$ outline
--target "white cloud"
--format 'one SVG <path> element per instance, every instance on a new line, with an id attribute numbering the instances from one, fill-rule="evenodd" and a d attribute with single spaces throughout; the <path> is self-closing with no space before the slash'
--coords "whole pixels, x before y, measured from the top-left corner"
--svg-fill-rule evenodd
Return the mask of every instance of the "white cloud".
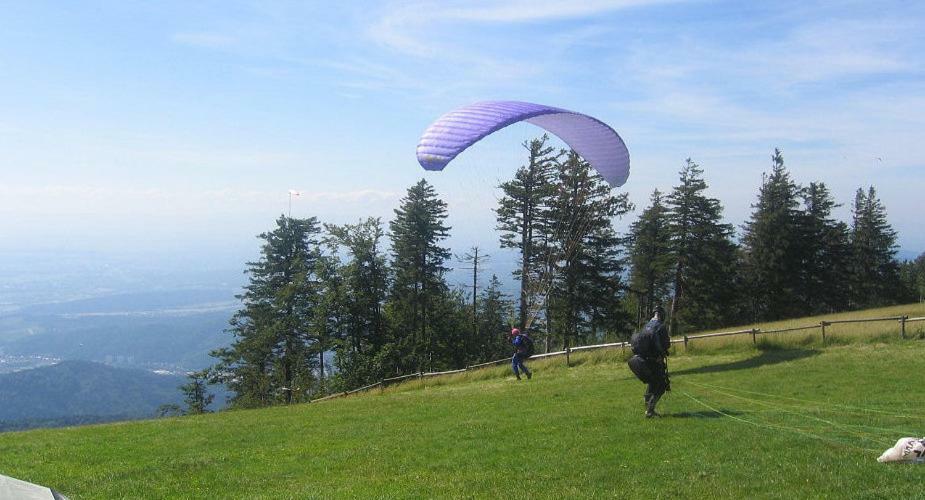
<path id="1" fill-rule="evenodd" d="M 135 213 L 173 216 L 193 213 L 206 210 L 213 213 L 242 212 L 280 207 L 289 200 L 286 190 L 275 191 L 222 188 L 198 190 L 181 188 L 173 189 L 127 186 L 73 185 L 0 185 L 0 213 L 20 213 L 28 206 L 30 214 L 92 214 Z M 400 197 L 400 193 L 368 188 L 337 191 L 300 191 L 301 195 L 293 198 L 293 207 L 308 208 L 329 205 L 333 203 L 346 203 L 362 206 L 396 202 Z"/>

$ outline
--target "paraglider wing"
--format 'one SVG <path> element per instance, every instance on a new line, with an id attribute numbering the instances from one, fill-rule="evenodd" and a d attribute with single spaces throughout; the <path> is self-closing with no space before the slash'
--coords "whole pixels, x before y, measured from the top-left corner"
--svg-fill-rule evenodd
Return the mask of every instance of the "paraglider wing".
<path id="1" fill-rule="evenodd" d="M 428 170 L 441 170 L 463 151 L 483 138 L 509 125 L 523 121 L 539 126 L 560 138 L 587 161 L 613 187 L 622 186 L 629 176 L 629 154 L 625 144 L 618 134 L 606 124 L 590 116 L 559 108 L 517 101 L 484 101 L 459 108 L 442 116 L 425 130 L 417 147 L 417 158 L 422 167 Z"/>

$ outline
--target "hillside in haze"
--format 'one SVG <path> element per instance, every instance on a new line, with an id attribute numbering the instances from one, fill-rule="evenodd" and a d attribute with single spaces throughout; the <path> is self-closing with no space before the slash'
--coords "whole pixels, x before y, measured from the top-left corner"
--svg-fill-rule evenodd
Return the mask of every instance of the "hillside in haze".
<path id="1" fill-rule="evenodd" d="M 228 335 L 223 332 L 235 308 L 234 288 L 205 288 L 162 290 L 115 294 L 76 300 L 29 305 L 12 312 L 0 313 L 0 358 L 27 357 L 95 361 L 117 366 L 168 370 L 180 373 L 205 367 L 213 361 L 207 353 L 227 342 Z M 45 364 L 36 359 L 34 365 Z"/>
<path id="2" fill-rule="evenodd" d="M 158 407 L 166 403 L 182 404 L 182 394 L 177 388 L 186 381 L 183 377 L 172 375 L 161 375 L 139 370 L 122 369 L 85 361 L 64 361 L 55 365 L 0 375 L 0 430 L 11 430 L 153 417 Z"/>

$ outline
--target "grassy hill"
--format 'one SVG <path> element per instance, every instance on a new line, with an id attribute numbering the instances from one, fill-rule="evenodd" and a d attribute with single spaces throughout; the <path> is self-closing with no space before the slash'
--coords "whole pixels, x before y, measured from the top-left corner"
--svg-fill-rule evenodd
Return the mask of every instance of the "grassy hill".
<path id="1" fill-rule="evenodd" d="M 573 367 L 566 368 L 561 358 L 534 363 L 536 377 L 519 383 L 502 367 L 403 385 L 378 392 L 320 403 L 162 420 L 0 434 L 0 473 L 53 487 L 72 498 L 202 498 L 456 497 L 795 498 L 901 498 L 920 490 L 925 467 L 880 465 L 875 459 L 899 437 L 925 435 L 925 389 L 920 372 L 925 353 L 925 340 L 897 340 L 895 335 L 872 341 L 822 347 L 809 341 L 785 342 L 770 338 L 758 344 L 728 344 L 713 352 L 703 349 L 681 352 L 671 360 L 674 389 L 661 406 L 664 419 L 643 419 L 642 384 L 632 378 L 618 349 L 573 355 Z"/>

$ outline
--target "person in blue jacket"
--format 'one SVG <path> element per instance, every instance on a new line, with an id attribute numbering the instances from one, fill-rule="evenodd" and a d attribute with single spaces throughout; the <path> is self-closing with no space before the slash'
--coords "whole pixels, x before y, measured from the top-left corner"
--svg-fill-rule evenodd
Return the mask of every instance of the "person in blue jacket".
<path id="1" fill-rule="evenodd" d="M 528 379 L 532 379 L 532 373 L 523 362 L 532 355 L 533 347 L 533 341 L 526 332 L 522 333 L 518 328 L 511 329 L 512 343 L 515 347 L 515 351 L 512 358 L 512 368 L 517 380 L 521 380 L 520 372 L 524 373 Z"/>

